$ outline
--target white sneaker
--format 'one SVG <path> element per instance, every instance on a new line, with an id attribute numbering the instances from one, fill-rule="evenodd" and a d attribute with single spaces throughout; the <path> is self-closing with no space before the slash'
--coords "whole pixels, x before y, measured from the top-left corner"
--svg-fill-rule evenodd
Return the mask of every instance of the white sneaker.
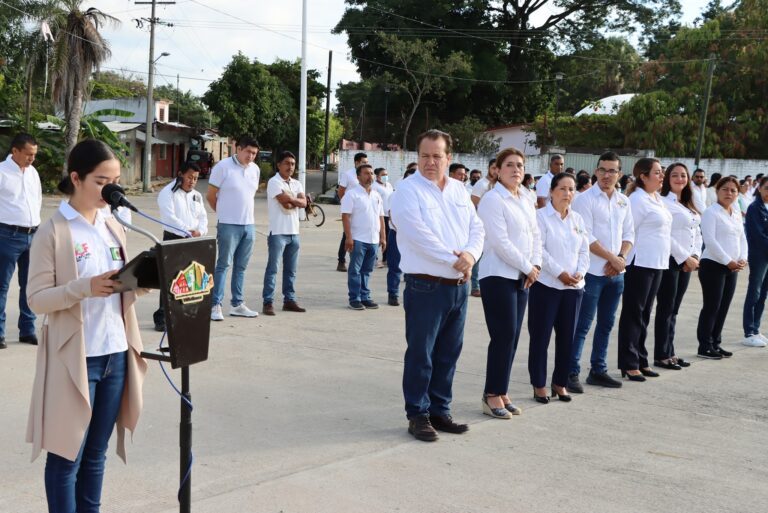
<path id="1" fill-rule="evenodd" d="M 229 316 L 236 316 L 252 318 L 259 316 L 257 312 L 249 309 L 245 304 L 246 303 L 242 303 L 234 308 L 233 306 L 229 311 Z"/>
<path id="2" fill-rule="evenodd" d="M 763 334 L 759 333 L 758 333 L 754 336 L 756 336 L 762 340 L 764 343 L 765 341 L 767 345 L 768 343 L 768 337 L 765 337 Z"/>
<path id="3" fill-rule="evenodd" d="M 761 339 L 758 335 L 752 335 L 747 337 L 742 340 L 742 345 L 753 347 L 766 347 L 766 342 Z"/>
<path id="4" fill-rule="evenodd" d="M 211 315 L 211 320 L 214 321 L 223 321 L 224 319 L 222 308 L 222 307 L 219 303 L 218 305 L 214 305 L 212 308 Z"/>

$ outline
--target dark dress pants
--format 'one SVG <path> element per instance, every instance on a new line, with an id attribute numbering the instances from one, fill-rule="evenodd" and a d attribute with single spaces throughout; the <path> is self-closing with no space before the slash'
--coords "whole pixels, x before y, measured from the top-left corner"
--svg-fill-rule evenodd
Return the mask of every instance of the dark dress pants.
<path id="1" fill-rule="evenodd" d="M 682 300 L 687 290 L 691 276 L 691 272 L 684 272 L 678 263 L 671 256 L 669 269 L 663 271 L 661 281 L 656 299 L 656 311 L 654 331 L 654 360 L 659 361 L 668 359 L 675 356 L 674 341 L 676 321 Z"/>
<path id="2" fill-rule="evenodd" d="M 721 336 L 726 317 L 736 288 L 738 273 L 731 270 L 726 266 L 709 259 L 702 259 L 699 270 L 699 278 L 702 288 L 703 303 L 698 322 L 697 331 L 700 352 L 719 347 L 722 341 Z"/>
<path id="3" fill-rule="evenodd" d="M 661 281 L 663 270 L 630 265 L 626 267 L 625 284 L 622 300 L 622 309 L 619 322 L 618 340 L 618 367 L 622 370 L 635 370 L 648 367 L 648 353 L 645 345 L 648 326 L 654 303 Z"/>

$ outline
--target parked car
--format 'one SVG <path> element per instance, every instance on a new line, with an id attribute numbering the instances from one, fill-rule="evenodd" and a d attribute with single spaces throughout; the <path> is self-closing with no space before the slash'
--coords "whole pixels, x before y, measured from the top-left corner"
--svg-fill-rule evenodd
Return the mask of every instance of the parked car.
<path id="1" fill-rule="evenodd" d="M 200 168 L 200 178 L 206 178 L 208 177 L 213 166 L 213 157 L 211 153 L 203 150 L 189 150 L 187 154 L 187 161 L 197 164 Z"/>

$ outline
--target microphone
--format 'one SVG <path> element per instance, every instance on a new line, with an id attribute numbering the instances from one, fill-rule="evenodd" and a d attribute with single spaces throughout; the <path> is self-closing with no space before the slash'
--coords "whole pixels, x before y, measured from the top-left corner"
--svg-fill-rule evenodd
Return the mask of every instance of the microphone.
<path id="1" fill-rule="evenodd" d="M 102 199 L 109 204 L 112 210 L 114 210 L 122 206 L 138 213 L 138 209 L 129 202 L 126 197 L 123 188 L 116 184 L 107 184 L 102 189 Z"/>

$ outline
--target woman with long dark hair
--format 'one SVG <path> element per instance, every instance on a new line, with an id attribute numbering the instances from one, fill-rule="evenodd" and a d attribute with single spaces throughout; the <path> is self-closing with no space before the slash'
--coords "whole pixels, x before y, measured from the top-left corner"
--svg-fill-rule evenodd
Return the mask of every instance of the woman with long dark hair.
<path id="1" fill-rule="evenodd" d="M 674 346 L 676 319 L 684 296 L 687 290 L 692 272 L 698 269 L 702 246 L 701 227 L 701 215 L 695 207 L 688 168 L 682 163 L 677 162 L 667 167 L 662 185 L 661 194 L 667 208 L 672 215 L 671 250 L 668 269 L 664 269 L 656 299 L 654 365 L 661 368 L 678 370 L 691 364 L 676 356 Z"/>
<path id="2" fill-rule="evenodd" d="M 645 343 L 654 301 L 660 285 L 663 271 L 668 268 L 671 246 L 672 216 L 658 193 L 664 178 L 664 173 L 659 161 L 654 158 L 640 158 L 633 168 L 634 182 L 627 187 L 635 230 L 635 243 L 628 255 L 618 334 L 619 341 L 618 366 L 623 376 L 632 381 L 642 382 L 647 377 L 658 377 L 657 373 L 650 368 Z"/>

